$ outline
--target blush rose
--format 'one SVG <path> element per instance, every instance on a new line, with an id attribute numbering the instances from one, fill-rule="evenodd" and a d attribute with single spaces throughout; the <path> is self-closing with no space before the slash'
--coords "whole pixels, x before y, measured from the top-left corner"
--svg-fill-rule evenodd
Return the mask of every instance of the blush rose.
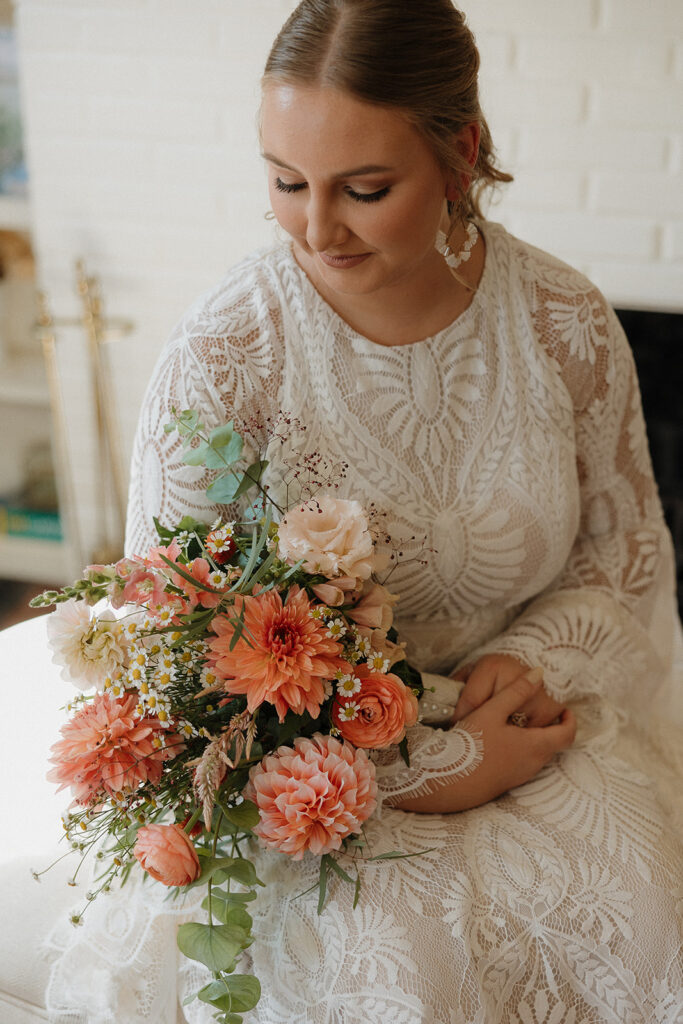
<path id="1" fill-rule="evenodd" d="M 320 573 L 329 579 L 341 576 L 363 579 L 367 579 L 375 567 L 373 542 L 368 527 L 368 520 L 361 504 L 354 500 L 336 499 L 328 495 L 323 495 L 302 506 L 289 510 L 278 527 L 279 542 L 278 546 L 281 557 L 292 564 L 304 558 L 303 568 L 308 573 Z"/>
<path id="2" fill-rule="evenodd" d="M 178 824 L 163 825 L 153 824 L 139 828 L 133 853 L 145 871 L 158 881 L 170 887 L 187 885 L 197 878 L 201 870 L 197 853 L 189 837 Z"/>
<path id="3" fill-rule="evenodd" d="M 399 677 L 391 673 L 384 674 L 373 672 L 365 665 L 355 667 L 355 675 L 362 681 L 360 692 L 347 698 L 340 698 L 335 702 L 332 715 L 334 723 L 343 737 L 355 746 L 368 749 L 381 749 L 401 741 L 405 735 L 406 728 L 416 724 L 418 713 L 418 703 L 414 694 Z M 356 713 L 354 718 L 347 718 L 344 711 L 351 705 L 355 705 Z"/>

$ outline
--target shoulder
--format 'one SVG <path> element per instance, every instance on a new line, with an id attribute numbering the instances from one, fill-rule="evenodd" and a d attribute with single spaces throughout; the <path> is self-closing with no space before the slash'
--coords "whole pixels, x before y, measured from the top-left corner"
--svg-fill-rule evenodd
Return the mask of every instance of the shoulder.
<path id="1" fill-rule="evenodd" d="M 610 304 L 597 286 L 580 271 L 547 252 L 512 235 L 499 225 L 494 225 L 493 242 L 507 257 L 515 289 L 529 313 L 536 337 L 547 353 L 564 367 L 583 362 L 593 367 L 610 359 L 616 348 L 629 348 L 619 322 Z"/>
<path id="2" fill-rule="evenodd" d="M 287 251 L 285 247 L 257 250 L 232 267 L 223 278 L 200 294 L 183 315 L 176 331 L 187 338 L 208 330 L 214 333 L 219 330 L 228 336 L 237 336 L 260 322 L 266 320 L 280 307 L 282 290 L 280 284 L 284 266 L 287 262 Z"/>

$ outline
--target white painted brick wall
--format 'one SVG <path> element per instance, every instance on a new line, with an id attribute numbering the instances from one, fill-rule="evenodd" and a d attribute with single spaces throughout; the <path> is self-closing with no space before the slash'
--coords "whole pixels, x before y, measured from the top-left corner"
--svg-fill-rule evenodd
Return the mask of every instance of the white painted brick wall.
<path id="1" fill-rule="evenodd" d="M 267 201 L 255 130 L 259 77 L 269 44 L 296 0 L 15 0 L 20 39 L 23 94 L 35 238 L 42 280 L 58 316 L 74 315 L 78 308 L 72 281 L 73 260 L 82 255 L 102 278 L 109 313 L 134 318 L 135 333 L 111 347 L 113 387 L 118 400 L 126 460 L 144 384 L 162 342 L 187 304 L 251 249 L 272 239 L 273 229 L 264 219 Z M 515 175 L 515 183 L 501 193 L 490 213 L 520 235 L 588 272 L 615 304 L 661 308 L 683 308 L 683 4 L 678 0 L 577 0 L 564 4 L 545 0 L 463 0 L 482 53 L 482 98 L 503 165 Z M 86 364 L 76 337 L 64 340 L 64 387 L 85 539 L 94 537 L 98 505 L 87 497 L 93 490 L 92 430 L 83 398 L 87 382 Z"/>

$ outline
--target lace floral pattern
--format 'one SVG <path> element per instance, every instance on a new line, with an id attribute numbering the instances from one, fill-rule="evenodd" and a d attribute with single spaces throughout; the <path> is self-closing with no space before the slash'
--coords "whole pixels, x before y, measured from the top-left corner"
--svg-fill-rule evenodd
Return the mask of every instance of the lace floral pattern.
<path id="1" fill-rule="evenodd" d="M 254 1024 L 580 1024 L 679 1024 L 683 1020 L 681 842 L 672 825 L 681 779 L 671 757 L 681 745 L 671 723 L 680 717 L 680 631 L 673 610 L 672 553 L 653 482 L 631 355 L 613 313 L 585 277 L 485 221 L 486 265 L 471 307 L 450 327 L 417 344 L 384 349 L 354 332 L 322 301 L 285 247 L 249 258 L 189 312 L 162 355 L 144 404 L 135 450 L 127 548 L 140 551 L 152 540 L 151 514 L 171 520 L 188 511 L 209 518 L 198 473 L 179 463 L 177 443 L 162 431 L 171 405 L 200 407 L 208 423 L 284 409 L 307 423 L 309 446 L 350 465 L 343 494 L 378 503 L 406 555 L 390 582 L 401 595 L 399 627 L 419 668 L 445 674 L 491 650 L 543 666 L 549 692 L 575 704 L 580 723 L 577 743 L 530 782 L 485 806 L 449 816 L 409 814 L 391 808 L 392 793 L 421 792 L 442 777 L 475 770 L 481 752 L 468 732 L 418 725 L 411 736 L 413 771 L 377 760 L 385 804 L 382 816 L 367 823 L 372 854 L 396 850 L 421 856 L 363 866 L 363 898 L 353 910 L 353 892 L 333 884 L 326 913 L 317 916 L 315 895 L 300 895 L 316 881 L 317 864 L 254 852 L 266 885 L 255 905 L 254 967 L 265 986 Z M 97 917 L 61 944 L 51 981 L 51 1021 L 77 1022 L 73 964 L 105 970 L 108 985 L 128 993 L 126 1024 L 175 1021 L 169 1009 L 152 1015 L 148 982 L 161 958 L 171 959 L 173 920 L 151 904 L 159 934 L 147 927 L 133 957 L 123 938 L 117 948 Z M 196 985 L 197 969 L 185 964 L 176 976 L 179 1000 Z M 195 1001 L 177 1019 L 204 1024 L 211 1014 Z M 141 896 L 124 892 L 114 900 L 122 909 Z M 424 547 L 434 549 L 426 568 L 416 561 Z M 438 723 L 449 694 L 434 701 Z"/>

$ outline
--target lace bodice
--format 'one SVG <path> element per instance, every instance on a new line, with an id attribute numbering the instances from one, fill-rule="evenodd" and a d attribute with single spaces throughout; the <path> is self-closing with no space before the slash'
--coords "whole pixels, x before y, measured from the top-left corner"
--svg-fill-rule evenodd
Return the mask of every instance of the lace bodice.
<path id="1" fill-rule="evenodd" d="M 162 355 L 147 396 L 135 449 L 127 545 L 142 550 L 153 537 L 151 515 L 172 520 L 189 510 L 206 517 L 199 474 L 179 463 L 177 440 L 162 431 L 171 406 L 201 408 L 210 423 L 284 410 L 308 424 L 305 445 L 348 467 L 343 491 L 386 512 L 388 529 L 405 555 L 390 581 L 401 597 L 397 622 L 413 660 L 423 669 L 443 673 L 492 649 L 544 666 L 547 688 L 563 699 L 595 692 L 623 702 L 634 657 L 652 680 L 648 693 L 631 693 L 650 702 L 671 658 L 672 612 L 668 613 L 669 648 L 647 638 L 661 591 L 670 594 L 670 547 L 652 475 L 631 352 L 615 317 L 597 290 L 573 269 L 486 223 L 486 266 L 474 301 L 456 322 L 433 337 L 407 346 L 383 347 L 357 334 L 330 309 L 295 262 L 288 246 L 250 258 L 188 312 Z"/>
<path id="2" fill-rule="evenodd" d="M 338 885 L 323 916 L 316 916 L 316 895 L 291 899 L 315 883 L 316 864 L 256 853 L 266 888 L 255 906 L 254 970 L 267 983 L 255 1021 L 267 1024 L 494 1024 L 584 1022 L 681 1024 L 680 839 L 673 828 L 680 809 L 680 732 L 667 731 L 680 714 L 682 669 L 673 665 L 681 633 L 674 608 L 672 552 L 653 481 L 631 352 L 612 311 L 589 281 L 567 266 L 485 221 L 486 265 L 474 301 L 456 322 L 429 339 L 397 347 L 379 346 L 351 329 L 322 300 L 285 246 L 251 256 L 191 308 L 161 355 L 144 403 L 134 452 L 127 550 L 141 553 L 154 538 L 152 516 L 171 522 L 188 513 L 209 519 L 200 471 L 181 464 L 177 440 L 162 430 L 172 407 L 200 409 L 207 424 L 285 411 L 307 424 L 303 447 L 349 465 L 341 493 L 378 506 L 404 555 L 390 582 L 401 598 L 397 625 L 417 667 L 445 676 L 488 651 L 499 651 L 542 666 L 550 693 L 575 705 L 580 723 L 577 744 L 526 785 L 483 807 L 452 815 L 415 815 L 388 808 L 366 830 L 374 852 L 429 853 L 366 867 L 360 905 Z M 478 738 L 419 725 L 413 735 L 413 773 L 379 763 L 385 798 L 426 789 L 434 778 L 477 770 Z M 52 1006 L 69 1006 L 69 962 L 105 964 L 129 995 L 137 979 L 123 948 L 119 968 L 103 924 L 71 940 L 52 975 Z M 96 1023 L 171 1021 L 148 1000 L 133 1013 L 130 1000 L 97 1017 Z M 457 683 L 442 677 L 434 697 L 437 718 L 456 702 Z M 158 964 L 161 940 L 150 937 L 136 951 L 136 961 Z M 193 1024 L 211 1017 L 195 1002 L 183 1012 Z M 191 965 L 181 969 L 179 995 L 196 982 Z M 53 1008 L 51 1020 L 82 1022 Z M 158 985 L 159 1008 L 169 995 Z"/>

